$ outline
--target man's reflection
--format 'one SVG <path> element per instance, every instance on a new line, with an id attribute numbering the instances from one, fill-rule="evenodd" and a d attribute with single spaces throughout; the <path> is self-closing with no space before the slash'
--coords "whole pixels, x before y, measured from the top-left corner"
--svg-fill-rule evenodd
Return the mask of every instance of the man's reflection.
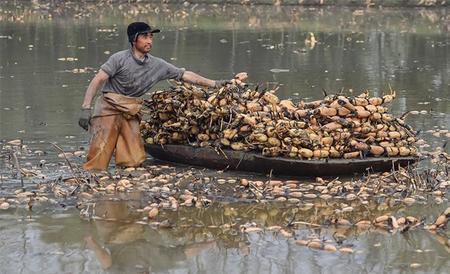
<path id="1" fill-rule="evenodd" d="M 134 272 L 147 273 L 151 271 L 159 271 L 177 267 L 181 263 L 191 257 L 197 256 L 202 251 L 216 246 L 214 242 L 207 242 L 178 246 L 173 246 L 161 231 L 151 229 L 146 226 L 135 223 L 140 218 L 139 214 L 130 208 L 138 206 L 138 202 L 114 201 L 108 201 L 96 202 L 95 209 L 95 216 L 101 217 L 94 222 L 98 237 L 90 236 L 85 237 L 86 244 L 89 249 L 93 250 L 97 259 L 100 263 L 102 268 L 109 271 L 125 273 Z"/>

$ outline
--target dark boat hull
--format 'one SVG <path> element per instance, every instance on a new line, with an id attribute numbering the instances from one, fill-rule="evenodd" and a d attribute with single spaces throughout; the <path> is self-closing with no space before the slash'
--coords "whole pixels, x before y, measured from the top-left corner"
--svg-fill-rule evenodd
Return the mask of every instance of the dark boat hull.
<path id="1" fill-rule="evenodd" d="M 307 177 L 312 176 L 320 176 L 351 175 L 357 173 L 384 171 L 390 170 L 394 167 L 411 165 L 419 160 L 417 157 L 385 157 L 358 159 L 320 159 L 306 160 L 290 158 L 274 157 L 266 157 L 254 152 L 245 152 L 229 150 L 217 151 L 212 148 L 200 148 L 183 145 L 150 145 L 146 144 L 145 148 L 148 154 L 155 158 L 160 160 L 204 167 L 214 169 L 222 169 L 254 172 L 267 174 L 271 172 L 278 175 L 303 176 Z"/>

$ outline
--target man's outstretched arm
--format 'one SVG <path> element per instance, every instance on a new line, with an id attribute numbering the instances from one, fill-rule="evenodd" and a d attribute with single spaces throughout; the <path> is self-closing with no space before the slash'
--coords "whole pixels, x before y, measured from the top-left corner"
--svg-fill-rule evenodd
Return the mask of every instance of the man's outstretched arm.
<path id="1" fill-rule="evenodd" d="M 189 83 L 196 85 L 199 85 L 208 87 L 217 88 L 225 85 L 231 81 L 227 80 L 212 80 L 199 75 L 191 71 L 185 71 L 182 77 L 182 80 Z"/>

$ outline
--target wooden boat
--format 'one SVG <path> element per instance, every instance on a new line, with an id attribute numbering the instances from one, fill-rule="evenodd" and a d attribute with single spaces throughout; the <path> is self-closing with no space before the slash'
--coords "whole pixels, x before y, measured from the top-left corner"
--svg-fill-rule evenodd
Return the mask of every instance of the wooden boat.
<path id="1" fill-rule="evenodd" d="M 267 157 L 255 152 L 246 152 L 230 150 L 217 151 L 212 148 L 201 148 L 183 145 L 152 145 L 146 144 L 145 148 L 148 154 L 157 159 L 172 162 L 195 166 L 199 166 L 213 169 L 245 171 L 268 174 L 270 173 L 278 175 L 303 176 L 307 177 L 316 176 L 352 175 L 356 173 L 363 173 L 367 171 L 375 172 L 380 171 L 387 171 L 400 166 L 407 166 L 418 162 L 419 157 L 373 157 L 361 159 L 317 159 L 307 160 L 296 158 Z"/>

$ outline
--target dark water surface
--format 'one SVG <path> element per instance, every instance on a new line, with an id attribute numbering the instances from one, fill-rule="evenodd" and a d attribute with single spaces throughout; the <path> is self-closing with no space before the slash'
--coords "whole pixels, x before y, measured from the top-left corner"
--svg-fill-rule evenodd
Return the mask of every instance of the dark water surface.
<path id="1" fill-rule="evenodd" d="M 48 6 L 15 6 L 11 4 L 0 4 L 0 140 L 22 139 L 31 149 L 48 152 L 46 160 L 56 159 L 56 153 L 47 142 L 57 142 L 64 150 L 73 151 L 87 146 L 88 135 L 77 125 L 80 106 L 87 86 L 98 68 L 113 53 L 128 47 L 125 34 L 126 24 L 136 20 L 150 21 L 164 31 L 155 36 L 152 54 L 213 79 L 226 79 L 241 71 L 248 71 L 251 82 L 266 85 L 280 84 L 279 97 L 311 100 L 323 97 L 322 90 L 359 93 L 367 89 L 378 96 L 389 90 L 389 85 L 398 92 L 391 111 L 398 116 L 410 110 L 420 113 L 408 115 L 407 122 L 415 128 L 422 130 L 421 136 L 434 148 L 441 146 L 449 139 L 450 109 L 450 21 L 447 9 L 425 10 L 418 9 L 398 10 L 303 9 L 293 7 L 277 8 L 267 6 L 243 7 L 141 5 L 106 6 L 72 5 L 65 9 Z M 61 273 L 102 272 L 102 263 L 111 264 L 107 271 L 118 273 L 152 272 L 195 273 L 447 273 L 450 268 L 450 250 L 445 245 L 445 237 L 422 231 L 406 234 L 360 233 L 353 231 L 339 231 L 348 234 L 348 244 L 356 251 L 352 254 L 330 253 L 300 247 L 275 232 L 254 233 L 242 236 L 239 232 L 204 227 L 227 215 L 223 207 L 174 213 L 177 220 L 197 220 L 203 227 L 191 226 L 185 229 L 158 230 L 135 222 L 139 217 L 129 217 L 126 210 L 112 222 L 80 219 L 78 210 L 57 205 L 28 212 L 21 209 L 10 209 L 0 214 L 0 273 L 29 273 L 36 272 Z M 235 205 L 248 215 L 232 221 L 240 223 L 255 222 L 266 226 L 279 225 L 286 220 L 271 208 L 254 209 L 252 205 Z M 441 206 L 409 209 L 414 213 L 435 216 L 448 202 Z M 294 231 L 299 239 L 316 231 L 303 228 Z M 318 42 L 313 45 L 304 42 L 309 32 L 313 32 Z M 335 231 L 323 233 L 324 239 L 331 239 Z M 108 247 L 108 256 L 95 245 Z M 43 158 L 35 155 L 34 161 Z"/>

